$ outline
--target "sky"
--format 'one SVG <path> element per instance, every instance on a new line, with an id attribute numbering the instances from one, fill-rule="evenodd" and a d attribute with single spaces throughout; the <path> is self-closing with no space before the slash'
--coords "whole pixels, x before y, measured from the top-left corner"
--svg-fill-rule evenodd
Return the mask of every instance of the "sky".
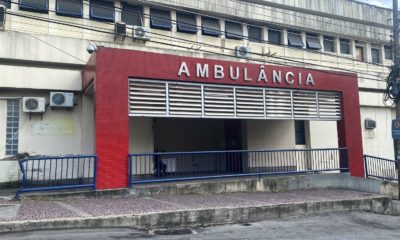
<path id="1" fill-rule="evenodd" d="M 373 5 L 389 8 L 393 7 L 392 6 L 392 0 L 356 0 L 356 1 L 368 3 Z"/>

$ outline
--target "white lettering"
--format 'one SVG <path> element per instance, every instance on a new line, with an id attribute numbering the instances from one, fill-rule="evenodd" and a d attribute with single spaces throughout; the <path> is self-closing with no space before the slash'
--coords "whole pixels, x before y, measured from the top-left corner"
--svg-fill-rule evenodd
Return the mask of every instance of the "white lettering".
<path id="1" fill-rule="evenodd" d="M 299 72 L 298 77 L 298 85 L 301 85 L 302 83 L 302 73 Z"/>
<path id="2" fill-rule="evenodd" d="M 219 65 L 214 65 L 214 78 L 216 79 L 220 79 L 224 78 L 223 66 Z"/>
<path id="3" fill-rule="evenodd" d="M 290 84 L 291 86 L 294 82 L 294 78 L 293 80 L 294 74 L 291 72 L 287 72 L 286 75 L 285 79 L 286 83 Z"/>
<path id="4" fill-rule="evenodd" d="M 178 76 L 181 76 L 182 74 L 186 74 L 186 76 L 190 77 L 190 73 L 188 68 L 186 62 L 182 62 L 178 72 Z"/>
<path id="5" fill-rule="evenodd" d="M 234 75 L 233 71 L 233 67 L 230 67 L 229 70 L 230 78 L 233 80 L 237 80 L 239 77 L 239 67 L 235 67 L 236 73 L 236 75 Z"/>
<path id="6" fill-rule="evenodd" d="M 273 70 L 273 82 L 276 83 L 280 83 L 282 82 L 282 78 L 281 71 L 277 71 Z"/>
<path id="7" fill-rule="evenodd" d="M 314 87 L 315 84 L 314 80 L 311 73 L 310 72 L 307 76 L 306 85 L 313 85 Z"/>
<path id="8" fill-rule="evenodd" d="M 268 81 L 264 68 L 264 67 L 262 64 L 260 67 L 260 71 L 258 77 L 258 81 L 259 83 L 262 79 L 264 82 L 268 82 Z"/>
<path id="9" fill-rule="evenodd" d="M 209 77 L 209 66 L 208 64 L 204 64 L 203 69 L 202 66 L 200 63 L 197 63 L 196 66 L 196 77 L 207 78 Z"/>
<path id="10" fill-rule="evenodd" d="M 252 81 L 252 78 L 249 78 L 248 75 L 247 68 L 242 69 L 244 70 L 244 81 Z"/>

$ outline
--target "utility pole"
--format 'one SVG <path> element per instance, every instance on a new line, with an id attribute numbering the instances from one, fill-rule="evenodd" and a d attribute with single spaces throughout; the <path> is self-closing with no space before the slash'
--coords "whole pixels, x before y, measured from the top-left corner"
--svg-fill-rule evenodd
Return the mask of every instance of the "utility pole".
<path id="1" fill-rule="evenodd" d="M 396 88 L 399 89 L 400 83 L 400 69 L 399 34 L 399 17 L 398 4 L 398 0 L 393 0 L 393 36 L 394 66 L 394 76 L 396 80 Z M 396 159 L 398 178 L 398 195 L 400 201 L 400 155 L 399 157 L 400 151 L 400 139 L 394 139 L 396 148 L 395 151 L 396 155 Z M 400 96 L 398 95 L 396 96 L 395 96 L 396 118 L 396 123 L 400 122 Z"/>

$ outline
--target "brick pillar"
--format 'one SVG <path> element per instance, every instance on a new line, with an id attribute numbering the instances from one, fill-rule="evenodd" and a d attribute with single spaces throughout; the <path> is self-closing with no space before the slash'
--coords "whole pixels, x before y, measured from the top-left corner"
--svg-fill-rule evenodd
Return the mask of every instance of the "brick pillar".
<path id="1" fill-rule="evenodd" d="M 122 67 L 127 67 L 123 64 L 119 64 L 111 61 L 109 56 L 103 56 L 101 47 L 97 53 L 95 91 L 95 146 L 98 157 L 96 189 L 109 189 L 124 188 L 128 187 L 128 164 L 129 142 L 129 127 L 128 104 L 128 80 L 127 76 L 122 74 Z"/>

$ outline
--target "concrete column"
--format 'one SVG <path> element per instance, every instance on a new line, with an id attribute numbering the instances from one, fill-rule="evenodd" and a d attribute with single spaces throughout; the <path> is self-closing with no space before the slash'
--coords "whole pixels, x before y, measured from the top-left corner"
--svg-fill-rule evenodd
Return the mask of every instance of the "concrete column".
<path id="1" fill-rule="evenodd" d="M 201 43 L 202 41 L 202 20 L 201 15 L 195 15 L 195 20 L 197 28 L 197 39 L 198 43 Z"/>
<path id="2" fill-rule="evenodd" d="M 225 48 L 224 50 L 225 46 L 225 21 L 223 19 L 219 19 L 219 24 L 221 33 L 220 38 L 221 38 L 221 42 L 222 52 L 225 52 Z"/>
<path id="3" fill-rule="evenodd" d="M 282 29 L 282 35 L 283 33 L 282 40 L 283 40 L 282 44 L 287 46 L 288 44 L 288 31 L 285 27 L 285 29 Z"/>
<path id="4" fill-rule="evenodd" d="M 49 5 L 48 10 L 49 8 L 49 14 L 55 14 L 55 12 L 54 12 L 56 9 L 56 0 L 49 0 Z"/>
<path id="5" fill-rule="evenodd" d="M 121 2 L 120 0 L 116 0 L 115 2 L 114 0 L 115 14 L 115 22 L 121 22 L 121 9 L 122 7 Z"/>
<path id="6" fill-rule="evenodd" d="M 177 19 L 176 12 L 175 10 L 171 10 L 170 12 L 172 24 L 172 31 L 173 33 L 177 32 L 177 25 L 176 21 Z"/>
<path id="7" fill-rule="evenodd" d="M 243 45 L 246 46 L 250 45 L 249 44 L 248 33 L 248 25 L 246 24 L 242 24 L 243 41 Z"/>
<path id="8" fill-rule="evenodd" d="M 306 43 L 307 45 L 306 40 L 306 32 L 302 31 L 301 33 L 300 31 L 302 41 L 304 45 L 303 48 L 306 49 L 307 47 Z"/>
<path id="9" fill-rule="evenodd" d="M 383 63 L 385 62 L 385 56 L 384 52 L 385 54 L 385 49 L 383 44 L 382 43 L 379 47 L 380 51 L 380 62 Z"/>
<path id="10" fill-rule="evenodd" d="M 83 1 L 83 18 L 87 18 L 86 19 L 90 18 L 90 7 L 89 2 Z"/>
<path id="11" fill-rule="evenodd" d="M 148 6 L 143 6 L 143 26 L 149 28 L 150 28 L 150 7 Z"/>
<path id="12" fill-rule="evenodd" d="M 264 42 L 268 41 L 268 28 L 264 28 L 266 27 L 262 28 L 262 39 Z"/>
<path id="13" fill-rule="evenodd" d="M 339 55 L 340 53 L 340 39 L 337 35 L 335 38 L 335 46 L 336 54 Z"/>
<path id="14" fill-rule="evenodd" d="M 355 46 L 356 46 L 355 41 L 356 40 L 352 39 L 350 41 L 350 54 L 351 54 L 353 59 L 357 58 L 356 57 L 356 55 Z"/>
<path id="15" fill-rule="evenodd" d="M 322 34 L 319 34 L 318 36 L 321 47 L 320 51 L 324 51 L 324 39 Z"/>

